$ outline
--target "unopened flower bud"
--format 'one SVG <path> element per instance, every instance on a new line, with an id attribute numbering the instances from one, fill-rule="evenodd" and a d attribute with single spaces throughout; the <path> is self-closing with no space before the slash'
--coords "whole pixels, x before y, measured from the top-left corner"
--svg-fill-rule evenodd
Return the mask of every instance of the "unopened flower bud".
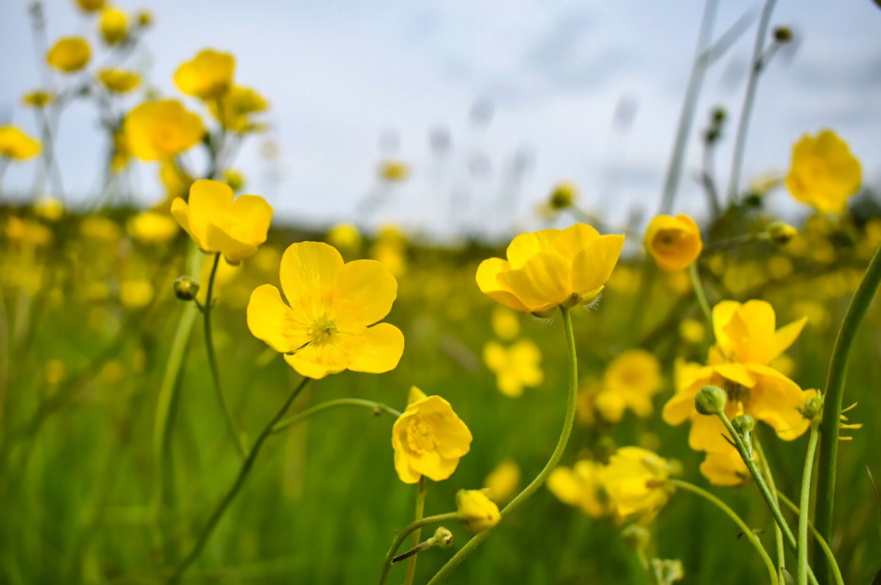
<path id="1" fill-rule="evenodd" d="M 186 301 L 191 301 L 195 299 L 200 288 L 199 284 L 194 280 L 187 276 L 182 276 L 174 281 L 173 286 L 174 294 L 179 300 Z"/>
<path id="2" fill-rule="evenodd" d="M 777 245 L 784 245 L 791 241 L 798 233 L 794 227 L 781 221 L 776 221 L 767 226 L 767 233 L 770 240 Z"/>
<path id="3" fill-rule="evenodd" d="M 738 433 L 742 436 L 752 431 L 755 427 L 755 420 L 752 416 L 746 415 L 742 415 L 735 417 L 732 421 L 732 425 Z"/>
<path id="4" fill-rule="evenodd" d="M 727 112 L 722 106 L 717 106 L 712 110 L 711 115 L 712 123 L 716 125 L 720 125 L 727 117 Z"/>
<path id="5" fill-rule="evenodd" d="M 651 535 L 650 531 L 646 528 L 637 524 L 631 524 L 624 529 L 621 534 L 623 539 L 626 544 L 635 550 L 642 551 L 646 549 L 650 543 Z"/>
<path id="6" fill-rule="evenodd" d="M 816 395 L 805 400 L 805 402 L 800 411 L 804 419 L 813 420 L 821 415 L 823 407 L 823 400 L 822 396 Z"/>
<path id="7" fill-rule="evenodd" d="M 779 43 L 787 43 L 791 41 L 793 36 L 792 28 L 785 26 L 777 26 L 773 31 L 773 36 L 775 41 Z"/>
<path id="8" fill-rule="evenodd" d="M 147 10 L 142 10 L 137 13 L 136 18 L 139 27 L 144 28 L 151 26 L 153 22 L 153 16 L 151 12 Z"/>
<path id="9" fill-rule="evenodd" d="M 700 414 L 707 415 L 714 415 L 723 411 L 725 407 L 727 399 L 726 393 L 717 386 L 709 385 L 703 387 L 697 394 L 695 398 L 695 408 Z"/>
<path id="10" fill-rule="evenodd" d="M 500 513 L 497 505 L 490 500 L 486 490 L 463 490 L 458 491 L 456 497 L 456 504 L 460 519 L 471 533 L 475 535 L 492 528 L 500 521 Z"/>
<path id="11" fill-rule="evenodd" d="M 577 194 L 577 187 L 571 183 L 565 182 L 557 185 L 554 189 L 550 197 L 549 204 L 552 209 L 557 210 L 566 209 L 572 205 Z"/>
<path id="12" fill-rule="evenodd" d="M 433 545 L 443 549 L 449 548 L 453 542 L 453 535 L 451 531 L 444 527 L 439 527 L 435 532 L 434 536 L 430 539 Z"/>

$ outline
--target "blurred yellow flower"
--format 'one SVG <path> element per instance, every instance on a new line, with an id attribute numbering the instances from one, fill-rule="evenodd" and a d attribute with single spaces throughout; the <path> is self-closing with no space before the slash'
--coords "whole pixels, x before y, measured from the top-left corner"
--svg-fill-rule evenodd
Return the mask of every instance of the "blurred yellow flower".
<path id="1" fill-rule="evenodd" d="M 135 89 L 139 86 L 141 81 L 140 76 L 136 73 L 118 69 L 101 69 L 97 76 L 100 82 L 110 91 L 114 93 L 125 94 Z"/>
<path id="2" fill-rule="evenodd" d="M 242 195 L 236 199 L 232 189 L 224 182 L 203 179 L 194 182 L 190 189 L 189 203 L 178 197 L 172 202 L 171 213 L 184 230 L 190 235 L 201 250 L 210 253 L 220 253 L 231 263 L 236 263 L 254 254 L 260 244 L 265 243 L 274 210 L 262 197 L 254 195 Z"/>
<path id="3" fill-rule="evenodd" d="M 221 97 L 210 102 L 209 109 L 213 116 L 220 121 L 224 128 L 241 133 L 254 130 L 254 126 L 250 119 L 250 115 L 268 109 L 268 102 L 258 93 L 252 89 L 240 86 L 233 86 Z"/>
<path id="4" fill-rule="evenodd" d="M 204 127 L 198 115 L 190 112 L 177 100 L 161 100 L 141 104 L 128 113 L 124 121 L 124 131 L 132 155 L 145 161 L 167 160 L 178 155 L 199 143 L 204 135 Z"/>
<path id="5" fill-rule="evenodd" d="M 642 525 L 649 523 L 666 504 L 671 495 L 671 489 L 664 484 L 675 468 L 671 463 L 654 453 L 638 447 L 623 447 L 611 456 L 608 465 L 601 470 L 601 480 L 608 498 L 609 506 L 617 518 L 621 521 L 636 517 L 640 519 L 638 523 Z"/>
<path id="6" fill-rule="evenodd" d="M 794 146 L 790 168 L 785 184 L 795 200 L 812 205 L 819 213 L 843 214 L 846 210 L 847 199 L 858 191 L 861 185 L 862 173 L 860 162 L 852 155 L 847 143 L 839 138 L 832 130 L 823 130 L 816 136 L 806 135 Z"/>
<path id="7" fill-rule="evenodd" d="M 389 313 L 397 293 L 397 284 L 393 276 L 376 261 L 358 260 L 344 264 L 340 253 L 328 244 L 316 242 L 302 242 L 291 245 L 283 254 L 280 272 L 280 282 L 290 307 L 283 302 L 278 289 L 271 285 L 260 286 L 252 293 L 247 311 L 247 322 L 252 333 L 277 351 L 285 353 L 285 360 L 301 375 L 318 379 L 347 369 L 366 373 L 384 373 L 396 367 L 403 353 L 404 337 L 399 329 L 387 323 L 377 323 Z"/>
<path id="8" fill-rule="evenodd" d="M 648 418 L 653 413 L 652 398 L 661 390 L 660 364 L 655 356 L 643 349 L 631 349 L 623 352 L 608 365 L 603 375 L 602 384 L 604 392 L 611 392 L 621 397 L 626 406 L 641 418 Z"/>
<path id="9" fill-rule="evenodd" d="M 359 230 L 354 224 L 348 223 L 342 223 L 336 225 L 329 230 L 327 234 L 327 241 L 332 245 L 341 250 L 351 253 L 357 252 L 360 248 L 362 239 Z"/>
<path id="10" fill-rule="evenodd" d="M 647 253 L 652 256 L 659 267 L 666 271 L 676 271 L 684 269 L 691 265 L 700 255 L 703 246 L 699 229 L 695 221 L 687 215 L 681 214 L 675 217 L 664 215 L 660 215 L 653 218 L 648 227 L 645 235 L 644 242 Z"/>
<path id="11" fill-rule="evenodd" d="M 564 182 L 555 186 L 548 200 L 547 204 L 549 208 L 556 211 L 568 208 L 572 206 L 578 193 L 577 185 L 569 182 Z"/>
<path id="12" fill-rule="evenodd" d="M 560 466 L 554 469 L 548 478 L 547 487 L 560 501 L 568 505 L 579 507 L 586 514 L 590 517 L 596 518 L 604 516 L 607 512 L 604 490 L 602 483 L 602 465 L 595 461 L 587 460 L 580 460 L 571 468 Z"/>
<path id="13" fill-rule="evenodd" d="M 460 519 L 471 534 L 475 535 L 490 529 L 497 525 L 501 518 L 498 507 L 488 496 L 485 490 L 463 490 L 458 491 L 456 495 L 456 504 Z"/>
<path id="14" fill-rule="evenodd" d="M 393 243 L 381 241 L 377 241 L 371 250 L 371 257 L 382 264 L 387 270 L 398 278 L 407 272 L 407 259 L 406 252 L 402 246 Z"/>
<path id="15" fill-rule="evenodd" d="M 154 290 L 153 286 L 149 281 L 143 280 L 128 280 L 121 283 L 120 288 L 120 302 L 125 308 L 132 309 L 141 308 L 149 304 L 154 295 Z"/>
<path id="16" fill-rule="evenodd" d="M 601 235 L 592 227 L 578 223 L 562 231 L 553 229 L 518 235 L 507 248 L 507 260 L 493 258 L 483 261 L 477 270 L 476 279 L 480 290 L 498 302 L 512 309 L 549 317 L 560 306 L 590 305 L 597 299 L 617 263 L 624 241 L 624 235 Z"/>
<path id="17" fill-rule="evenodd" d="M 107 44 L 114 45 L 125 39 L 128 29 L 128 17 L 124 11 L 118 8 L 112 7 L 107 7 L 102 10 L 99 26 L 99 31 L 102 37 Z"/>
<path id="18" fill-rule="evenodd" d="M 39 154 L 42 149 L 40 141 L 32 138 L 15 126 L 4 126 L 0 125 L 0 156 L 15 160 L 26 160 Z"/>
<path id="19" fill-rule="evenodd" d="M 45 196 L 38 198 L 33 205 L 35 213 L 40 217 L 48 221 L 53 222 L 59 220 L 64 213 L 65 208 L 63 202 L 56 198 Z"/>
<path id="20" fill-rule="evenodd" d="M 716 339 L 716 348 L 722 356 L 741 363 L 755 363 L 766 365 L 792 345 L 803 329 L 807 321 L 805 317 L 776 330 L 776 317 L 773 307 L 764 300 L 750 300 L 743 304 L 733 301 L 723 301 L 714 306 L 712 312 L 713 322 Z"/>
<path id="21" fill-rule="evenodd" d="M 90 60 L 91 56 L 91 50 L 87 41 L 81 37 L 66 37 L 58 40 L 49 50 L 47 54 L 47 63 L 54 68 L 66 73 L 72 73 L 80 70 L 86 66 Z"/>
<path id="22" fill-rule="evenodd" d="M 145 211 L 129 219 L 127 226 L 127 231 L 132 238 L 144 244 L 163 244 L 173 239 L 179 231 L 178 223 L 170 216 L 166 214 L 150 211 Z"/>
<path id="23" fill-rule="evenodd" d="M 226 169 L 223 173 L 224 182 L 226 182 L 234 192 L 238 192 L 244 188 L 246 182 L 244 174 L 240 171 L 232 169 Z"/>
<path id="24" fill-rule="evenodd" d="M 195 181 L 173 160 L 167 160 L 162 163 L 159 170 L 159 178 L 166 190 L 165 211 L 170 212 L 171 204 L 175 198 L 186 196 Z"/>
<path id="25" fill-rule="evenodd" d="M 704 341 L 706 334 L 706 329 L 703 323 L 695 319 L 688 318 L 681 321 L 679 325 L 679 334 L 683 341 L 690 344 L 695 345 L 702 343 Z"/>
<path id="26" fill-rule="evenodd" d="M 55 385 L 61 382 L 66 377 L 66 368 L 64 362 L 58 359 L 51 359 L 46 362 L 45 369 L 46 382 L 51 385 Z"/>
<path id="27" fill-rule="evenodd" d="M 392 432 L 392 445 L 394 449 L 394 463 L 397 474 L 404 483 L 413 484 L 418 482 L 423 475 L 434 481 L 440 481 L 449 478 L 455 470 L 461 457 L 469 452 L 472 436 L 467 426 L 456 414 L 449 403 L 439 396 L 426 396 L 414 387 L 411 391 L 410 401 L 405 411 L 395 422 Z M 350 264 L 368 261 L 356 261 Z"/>
<path id="28" fill-rule="evenodd" d="M 496 374 L 498 388 L 501 393 L 512 398 L 522 395 L 525 387 L 534 387 L 540 385 L 544 378 L 540 365 L 542 356 L 539 347 L 532 341 L 528 339 L 523 339 L 506 348 L 494 340 L 489 342 L 483 348 L 483 359 L 488 368 Z"/>
<path id="29" fill-rule="evenodd" d="M 152 25 L 154 21 L 153 14 L 149 10 L 143 9 L 138 12 L 136 16 L 136 20 L 139 26 L 143 28 L 146 28 Z"/>
<path id="30" fill-rule="evenodd" d="M 106 0 L 74 0 L 80 9 L 86 12 L 91 13 L 97 12 L 103 9 L 105 5 Z"/>
<path id="31" fill-rule="evenodd" d="M 516 313 L 513 311 L 503 306 L 495 306 L 491 315 L 491 322 L 493 330 L 496 336 L 504 340 L 510 340 L 515 338 L 520 332 L 520 324 Z"/>
<path id="32" fill-rule="evenodd" d="M 205 100 L 219 99 L 231 89 L 235 65 L 235 58 L 230 54 L 208 49 L 200 51 L 192 60 L 180 65 L 174 75 L 174 81 L 179 90 L 185 94 Z"/>
<path id="33" fill-rule="evenodd" d="M 504 460 L 488 474 L 484 481 L 484 488 L 488 490 L 490 498 L 497 503 L 503 503 L 508 501 L 516 494 L 521 482 L 521 469 L 513 459 L 509 458 Z"/>
<path id="34" fill-rule="evenodd" d="M 106 243 L 114 243 L 120 238 L 120 228 L 114 221 L 106 217 L 95 215 L 89 215 L 82 219 L 80 226 L 80 233 L 84 238 Z"/>
<path id="35" fill-rule="evenodd" d="M 111 151 L 110 169 L 114 173 L 118 173 L 127 167 L 131 159 L 131 153 L 128 140 L 123 128 L 113 133 Z"/>
<path id="36" fill-rule="evenodd" d="M 745 484 L 751 479 L 751 473 L 735 447 L 728 445 L 725 449 L 714 452 L 708 452 L 700 466 L 700 473 L 714 485 L 731 487 Z M 754 458 L 758 461 L 758 453 L 754 451 Z"/>
<path id="37" fill-rule="evenodd" d="M 382 161 L 379 165 L 378 170 L 379 177 L 383 180 L 389 182 L 400 182 L 406 180 L 410 173 L 408 165 L 402 161 L 394 160 Z"/>
<path id="38" fill-rule="evenodd" d="M 593 407 L 600 415 L 603 420 L 612 423 L 617 423 L 621 421 L 628 406 L 623 396 L 613 391 L 605 390 L 600 390 L 593 398 Z"/>
<path id="39" fill-rule="evenodd" d="M 25 94 L 22 98 L 22 104 L 27 107 L 42 108 L 54 102 L 54 95 L 46 90 L 35 90 Z"/>
<path id="40" fill-rule="evenodd" d="M 48 228 L 40 223 L 28 220 L 22 220 L 14 216 L 9 216 L 6 227 L 6 233 L 9 240 L 15 242 L 30 244 L 39 247 L 47 246 L 52 242 L 53 236 L 52 231 Z"/>

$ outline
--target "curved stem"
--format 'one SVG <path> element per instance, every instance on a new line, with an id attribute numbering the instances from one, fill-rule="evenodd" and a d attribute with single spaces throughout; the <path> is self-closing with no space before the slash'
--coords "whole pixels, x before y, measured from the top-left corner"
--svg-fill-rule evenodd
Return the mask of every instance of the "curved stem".
<path id="1" fill-rule="evenodd" d="M 700 278 L 696 262 L 693 262 L 689 268 L 689 274 L 691 278 L 695 293 L 702 311 L 708 323 L 712 335 L 714 331 L 714 327 L 711 309 L 706 296 L 701 279 Z"/>
<path id="2" fill-rule="evenodd" d="M 213 290 L 217 271 L 220 260 L 222 254 L 216 253 L 208 283 L 205 304 L 203 308 L 205 344 L 214 387 L 219 401 L 223 409 L 228 429 L 243 458 L 248 458 L 248 448 L 234 420 L 228 403 L 222 390 L 213 341 L 211 321 L 211 316 L 213 300 Z"/>
<path id="3" fill-rule="evenodd" d="M 815 523 L 818 531 L 827 542 L 831 540 L 835 488 L 840 419 L 848 362 L 860 323 L 865 315 L 881 281 L 881 246 L 872 259 L 863 278 L 852 299 L 844 318 L 836 340 L 831 359 L 826 384 L 819 451 L 818 474 Z M 817 571 L 824 583 L 828 582 L 828 567 L 824 558 L 818 557 L 815 563 Z"/>
<path id="4" fill-rule="evenodd" d="M 807 585 L 808 551 L 808 521 L 813 464 L 815 457 L 819 434 L 817 423 L 812 421 L 810 431 L 809 443 L 805 460 L 800 496 L 798 531 L 797 581 L 799 585 Z"/>
<path id="5" fill-rule="evenodd" d="M 346 406 L 359 406 L 371 409 L 378 414 L 383 412 L 397 418 L 401 416 L 400 412 L 382 403 L 367 400 L 351 398 L 347 398 L 323 402 L 286 419 L 280 422 L 273 427 L 272 432 L 275 433 L 281 432 L 294 425 L 310 417 L 323 411 L 337 407 Z"/>
<path id="6" fill-rule="evenodd" d="M 844 585 L 844 581 L 836 560 L 829 546 L 825 540 L 816 529 L 813 523 L 808 520 L 808 526 L 815 539 L 823 551 L 826 559 L 832 568 L 833 577 L 836 585 Z M 780 501 L 796 514 L 800 514 L 799 508 L 783 494 L 779 494 Z"/>
<path id="7" fill-rule="evenodd" d="M 697 486 L 684 481 L 672 479 L 667 479 L 666 483 L 677 487 L 695 494 L 712 503 L 732 519 L 738 526 L 743 534 L 754 547 L 761 557 L 767 568 L 772 584 L 777 585 L 779 582 L 777 571 L 772 560 L 756 535 L 740 517 L 728 506 L 721 500 L 712 494 Z"/>
<path id="8" fill-rule="evenodd" d="M 567 342 L 569 362 L 569 383 L 566 413 L 562 430 L 557 444 L 548 462 L 536 478 L 501 511 L 500 524 L 510 514 L 518 508 L 542 486 L 559 462 L 566 447 L 572 429 L 576 411 L 577 388 L 578 384 L 576 347 L 569 308 L 560 307 L 562 315 Z M 493 529 L 489 529 L 476 535 L 463 546 L 435 575 L 427 585 L 435 585 L 445 578 L 475 549 L 490 535 Z"/>
<path id="9" fill-rule="evenodd" d="M 779 506 L 779 499 L 780 495 L 776 487 L 767 457 L 763 451 L 758 437 L 753 436 L 753 446 L 760 460 L 762 474 L 768 485 L 770 492 Z M 775 522 L 775 535 L 776 551 L 778 567 L 778 576 L 782 582 L 785 578 L 785 547 L 782 530 Z"/>
<path id="10" fill-rule="evenodd" d="M 214 510 L 208 521 L 202 530 L 193 548 L 187 556 L 179 563 L 174 572 L 167 582 L 168 585 L 173 585 L 179 582 L 185 572 L 200 554 L 210 536 L 229 505 L 238 493 L 246 480 L 265 440 L 272 433 L 272 429 L 285 413 L 293 402 L 309 381 L 309 378 L 303 378 L 299 385 L 294 389 L 281 408 L 262 431 L 255 442 L 253 448 L 243 463 L 233 484 L 227 493 Z"/>
<path id="11" fill-rule="evenodd" d="M 414 521 L 417 522 L 423 518 L 427 486 L 425 476 L 421 476 L 418 483 L 415 516 Z M 412 585 L 415 574 L 417 555 L 415 554 L 409 557 L 404 585 Z M 412 543 L 411 547 L 416 547 L 420 544 L 421 532 L 421 527 L 413 532 Z"/>
<path id="12" fill-rule="evenodd" d="M 380 576 L 379 585 L 384 585 L 388 575 L 395 553 L 400 546 L 409 534 L 426 526 L 450 521 L 459 520 L 459 515 L 457 511 L 449 513 L 426 517 L 414 522 L 410 524 L 398 533 L 384 560 Z"/>

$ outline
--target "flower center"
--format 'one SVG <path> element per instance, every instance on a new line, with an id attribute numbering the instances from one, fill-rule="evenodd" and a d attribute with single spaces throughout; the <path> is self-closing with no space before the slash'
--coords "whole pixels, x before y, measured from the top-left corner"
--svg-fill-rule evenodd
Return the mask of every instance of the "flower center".
<path id="1" fill-rule="evenodd" d="M 326 313 L 313 322 L 309 332 L 312 342 L 321 345 L 326 344 L 331 342 L 334 336 L 338 333 L 338 329 L 334 320 L 330 319 Z"/>
<path id="2" fill-rule="evenodd" d="M 425 417 L 416 417 L 407 429 L 407 438 L 410 448 L 417 453 L 421 453 L 435 449 L 436 440 L 435 431 L 435 425 Z"/>

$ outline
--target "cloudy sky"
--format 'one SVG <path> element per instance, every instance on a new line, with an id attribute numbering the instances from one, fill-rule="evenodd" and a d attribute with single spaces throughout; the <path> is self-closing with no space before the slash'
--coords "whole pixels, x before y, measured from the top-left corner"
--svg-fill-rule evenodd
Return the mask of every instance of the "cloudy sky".
<path id="1" fill-rule="evenodd" d="M 249 177 L 249 190 L 266 196 L 282 218 L 322 225 L 355 218 L 368 225 L 392 219 L 428 233 L 459 231 L 494 233 L 529 225 L 536 205 L 559 180 L 577 183 L 583 204 L 620 223 L 637 210 L 656 211 L 696 40 L 703 1 L 494 0 L 405 1 L 207 0 L 118 0 L 123 10 L 151 9 L 157 22 L 145 37 L 148 50 L 137 53 L 129 63 L 150 69 L 153 84 L 165 95 L 177 95 L 171 79 L 177 65 L 208 46 L 236 54 L 238 82 L 255 87 L 271 101 L 270 133 L 250 139 L 235 165 Z M 881 130 L 881 10 L 870 0 L 779 0 L 772 23 L 791 25 L 799 41 L 793 50 L 777 54 L 762 78 L 744 168 L 744 183 L 763 172 L 786 169 L 792 144 L 804 133 L 832 126 L 863 161 L 867 181 L 878 180 Z M 26 0 L 0 0 L 0 123 L 11 121 L 37 133 L 33 116 L 18 105 L 21 94 L 40 85 L 39 64 L 31 42 Z M 703 212 L 703 197 L 693 177 L 700 164 L 699 134 L 710 107 L 724 104 L 735 118 L 740 109 L 754 25 L 708 73 L 676 211 Z M 103 144 L 93 107 L 85 103 L 66 110 L 58 139 L 65 189 L 73 200 L 92 198 L 99 183 Z M 77 33 L 94 37 L 95 22 L 78 15 L 71 0 L 49 0 L 45 3 L 50 38 Z M 391 189 L 377 185 L 376 163 L 391 155 L 411 165 L 412 179 Z M 715 28 L 717 37 L 748 10 L 758 11 L 758 3 L 721 0 Z M 160 197 L 154 166 L 141 164 L 135 173 L 140 197 L 145 204 Z M 7 190 L 30 186 L 34 165 L 21 165 L 7 173 Z M 733 124 L 717 155 L 717 172 L 724 187 L 731 156 Z M 265 140 L 277 141 L 281 152 L 274 162 L 260 156 Z M 356 210 L 365 197 L 381 204 L 368 218 Z M 783 191 L 775 196 L 781 208 L 793 210 Z"/>

